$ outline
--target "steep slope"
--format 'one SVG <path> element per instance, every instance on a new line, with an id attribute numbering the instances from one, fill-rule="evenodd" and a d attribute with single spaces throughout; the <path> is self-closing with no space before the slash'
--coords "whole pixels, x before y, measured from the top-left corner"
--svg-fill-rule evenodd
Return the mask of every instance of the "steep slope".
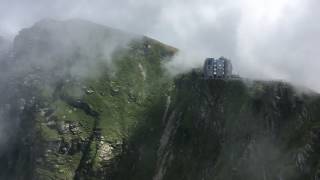
<path id="1" fill-rule="evenodd" d="M 148 141 L 134 141 L 132 150 L 136 146 L 136 151 L 122 161 L 128 162 L 134 156 L 140 157 L 132 161 L 134 169 L 124 168 L 117 179 L 135 179 L 172 180 L 176 179 L 191 180 L 197 179 L 232 180 L 288 179 L 292 180 L 313 179 L 319 178 L 319 153 L 318 136 L 320 115 L 320 96 L 315 94 L 301 94 L 288 84 L 280 82 L 270 82 L 231 80 L 230 81 L 210 80 L 206 81 L 201 78 L 201 73 L 194 72 L 177 78 L 175 82 L 175 90 L 172 94 L 172 101 L 164 122 L 161 136 Z M 159 142 L 158 150 L 151 152 L 141 151 L 141 147 L 153 146 L 154 141 Z M 153 166 L 152 172 L 141 174 L 142 168 Z M 150 153 L 157 157 L 157 161 L 150 161 Z M 149 138 L 154 133 L 143 132 Z M 143 165 L 139 162 L 148 162 Z"/>
<path id="2" fill-rule="evenodd" d="M 185 179 L 203 178 L 208 179 L 294 179 L 313 178 L 317 173 L 317 168 L 306 162 L 308 159 L 318 161 L 311 156 L 317 154 L 317 143 L 313 141 L 314 137 L 309 135 L 313 133 L 319 119 L 318 109 L 320 101 L 319 96 L 299 96 L 289 84 L 274 82 L 254 82 L 248 87 L 242 82 L 235 81 L 227 82 L 201 82 L 197 76 L 190 75 L 180 82 L 180 91 L 178 97 L 184 99 L 184 103 L 176 105 L 177 111 L 183 112 L 174 142 L 176 145 L 173 151 L 179 164 L 173 165 L 166 179 L 175 179 L 174 175 L 182 169 L 188 169 L 189 175 Z M 179 154 L 185 149 L 189 149 L 190 152 Z M 193 90 L 185 90 L 186 86 L 193 87 Z M 204 162 L 194 166 L 192 162 Z M 193 97 L 188 100 L 184 97 Z"/>
<path id="3" fill-rule="evenodd" d="M 230 179 L 245 180 L 284 180 L 319 179 L 319 140 L 320 96 L 316 94 L 298 92 L 289 84 L 281 82 L 267 82 L 248 80 L 204 80 L 200 71 L 195 71 L 173 78 L 168 76 L 163 65 L 176 53 L 176 49 L 149 38 L 130 34 L 82 20 L 57 21 L 51 20 L 44 20 L 29 28 L 22 30 L 15 40 L 9 65 L 2 74 L 0 88 L 2 93 L 0 107 L 1 122 L 9 122 L 5 127 L 7 136 L 6 141 L 0 140 L 0 179 L 61 179 L 164 180 L 226 180 Z"/>
<path id="4" fill-rule="evenodd" d="M 11 140 L 9 149 L 1 158 L 1 178 L 6 179 L 79 179 L 99 179 L 106 175 L 117 155 L 121 153 L 126 140 L 134 130 L 145 118 L 145 112 L 161 103 L 170 86 L 161 64 L 175 53 L 176 49 L 165 45 L 146 37 L 135 36 L 88 22 L 80 20 L 61 22 L 50 20 L 44 20 L 30 28 L 22 30 L 15 40 L 13 61 L 10 70 L 11 78 L 4 89 L 9 96 L 3 97 L 2 109 L 7 105 L 10 110 L 18 116 L 8 116 L 7 119 L 20 118 L 20 128 L 17 132 L 15 141 Z"/>

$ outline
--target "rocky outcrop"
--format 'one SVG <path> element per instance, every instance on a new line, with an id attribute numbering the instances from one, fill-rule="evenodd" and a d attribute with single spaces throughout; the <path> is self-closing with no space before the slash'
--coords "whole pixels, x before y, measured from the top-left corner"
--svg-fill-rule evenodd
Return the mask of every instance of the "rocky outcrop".
<path id="1" fill-rule="evenodd" d="M 9 127 L 10 140 L 0 155 L 0 179 L 56 179 L 169 180 L 246 180 L 267 179 L 292 180 L 319 179 L 319 141 L 320 95 L 297 92 L 293 86 L 282 82 L 268 82 L 238 79 L 234 80 L 202 80 L 202 72 L 196 70 L 173 78 L 168 77 L 162 66 L 177 50 L 147 37 L 125 40 L 125 47 L 115 48 L 110 54 L 107 43 L 119 40 L 123 46 L 122 32 L 117 33 L 105 27 L 83 21 L 58 22 L 49 20 L 38 23 L 31 28 L 23 30 L 15 40 L 15 62 L 25 69 L 1 83 L 0 87 L 4 95 L 0 97 L 0 114 L 12 123 Z M 91 63 L 86 63 L 89 58 Z"/>
<path id="2" fill-rule="evenodd" d="M 158 133 L 154 132 L 150 141 L 142 141 L 128 147 L 128 151 L 132 150 L 139 158 L 135 159 L 126 158 L 125 164 L 132 164 L 135 170 L 127 169 L 128 176 L 120 176 L 116 179 L 132 177 L 128 179 L 152 179 L 157 180 L 184 179 L 188 180 L 201 179 L 221 179 L 225 180 L 238 179 L 252 180 L 261 179 L 313 179 L 318 177 L 319 171 L 316 165 L 319 161 L 316 154 L 319 153 L 318 146 L 314 141 L 317 137 L 316 125 L 320 115 L 314 110 L 320 107 L 319 95 L 311 94 L 302 94 L 296 91 L 291 85 L 280 82 L 272 82 L 232 80 L 227 81 L 205 80 L 201 79 L 201 73 L 195 72 L 181 76 L 175 80 L 175 90 L 169 110 L 162 106 L 166 118 L 159 118 L 158 122 L 161 122 L 162 126 Z M 148 169 L 149 173 L 140 174 L 136 173 L 144 167 L 153 167 Z M 158 142 L 155 149 L 145 149 L 146 146 L 153 146 L 153 141 Z M 151 135 L 144 130 L 141 134 Z"/>

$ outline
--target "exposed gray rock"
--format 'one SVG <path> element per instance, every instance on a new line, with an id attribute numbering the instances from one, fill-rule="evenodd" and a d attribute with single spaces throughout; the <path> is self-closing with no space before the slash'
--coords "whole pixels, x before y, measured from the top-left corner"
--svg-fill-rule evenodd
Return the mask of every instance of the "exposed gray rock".
<path id="1" fill-rule="evenodd" d="M 61 121 L 57 123 L 57 129 L 60 134 L 64 134 L 69 132 L 69 123 L 68 123 L 64 121 Z"/>
<path id="2" fill-rule="evenodd" d="M 90 95 L 95 93 L 95 91 L 91 89 L 86 89 L 86 94 Z"/>
<path id="3" fill-rule="evenodd" d="M 111 93 L 112 96 L 115 96 L 119 94 L 120 90 L 121 89 L 116 88 L 112 88 L 110 93 Z"/>
<path id="4" fill-rule="evenodd" d="M 69 129 L 72 134 L 75 135 L 80 133 L 80 128 L 78 123 L 76 122 L 71 122 L 69 125 Z"/>

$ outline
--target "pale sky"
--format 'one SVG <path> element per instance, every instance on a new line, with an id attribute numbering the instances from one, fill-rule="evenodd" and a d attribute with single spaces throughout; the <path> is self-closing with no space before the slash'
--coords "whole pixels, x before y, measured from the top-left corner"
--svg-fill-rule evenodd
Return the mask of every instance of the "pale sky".
<path id="1" fill-rule="evenodd" d="M 147 35 L 161 41 L 179 48 L 181 52 L 170 65 L 171 69 L 185 70 L 194 67 L 200 66 L 205 58 L 209 56 L 217 57 L 224 56 L 232 60 L 236 71 L 242 76 L 263 79 L 280 79 L 311 88 L 320 92 L 320 80 L 318 80 L 320 68 L 320 48 L 320 1 L 316 0 L 170 0 L 159 1 L 151 0 L 67 0 L 0 0 L 0 36 L 14 37 L 21 28 L 29 27 L 38 20 L 45 18 L 52 18 L 60 20 L 75 18 L 81 18 L 126 31 Z"/>

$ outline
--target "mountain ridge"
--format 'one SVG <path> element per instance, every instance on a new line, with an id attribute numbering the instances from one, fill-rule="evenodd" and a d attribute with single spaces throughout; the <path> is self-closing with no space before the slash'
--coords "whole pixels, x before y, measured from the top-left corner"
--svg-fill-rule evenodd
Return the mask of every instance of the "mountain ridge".
<path id="1" fill-rule="evenodd" d="M 87 28 L 78 29 L 78 25 L 72 25 L 74 21 L 55 22 L 45 20 L 28 29 L 23 30 L 15 39 L 14 54 L 16 68 L 11 66 L 14 77 L 1 84 L 2 97 L 0 105 L 4 120 L 15 122 L 10 129 L 15 131 L 8 142 L 2 145 L 8 147 L 0 156 L 0 179 L 92 179 L 171 180 L 182 179 L 186 180 L 205 179 L 225 180 L 232 179 L 246 180 L 265 179 L 308 179 L 320 176 L 318 154 L 320 150 L 317 144 L 320 132 L 319 114 L 320 102 L 320 94 L 311 94 L 297 91 L 292 85 L 282 82 L 269 82 L 239 79 L 235 80 L 204 80 L 200 69 L 173 77 L 168 74 L 164 64 L 174 57 L 178 50 L 153 39 L 142 36 L 131 39 L 104 31 L 104 26 L 97 26 L 89 23 Z M 82 26 L 86 26 L 87 21 L 77 21 Z M 65 28 L 66 22 L 70 28 Z"/>

